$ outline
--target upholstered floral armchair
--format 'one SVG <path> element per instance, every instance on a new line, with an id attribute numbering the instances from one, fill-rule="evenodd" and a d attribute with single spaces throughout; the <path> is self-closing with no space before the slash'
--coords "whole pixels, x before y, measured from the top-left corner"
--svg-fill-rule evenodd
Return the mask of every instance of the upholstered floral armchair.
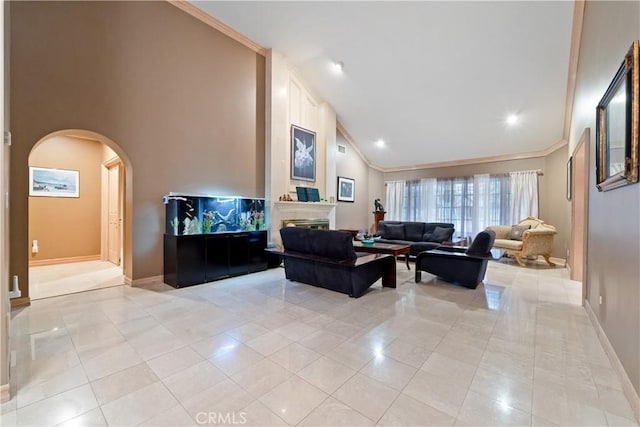
<path id="1" fill-rule="evenodd" d="M 519 265 L 524 266 L 523 257 L 532 256 L 542 255 L 546 261 L 551 266 L 556 266 L 550 259 L 553 248 L 553 243 L 554 235 L 557 234 L 555 227 L 544 223 L 542 220 L 532 217 L 528 217 L 514 226 L 496 226 L 488 227 L 487 230 L 493 230 L 496 235 L 495 241 L 493 247 L 506 250 L 506 254 L 515 258 Z"/>

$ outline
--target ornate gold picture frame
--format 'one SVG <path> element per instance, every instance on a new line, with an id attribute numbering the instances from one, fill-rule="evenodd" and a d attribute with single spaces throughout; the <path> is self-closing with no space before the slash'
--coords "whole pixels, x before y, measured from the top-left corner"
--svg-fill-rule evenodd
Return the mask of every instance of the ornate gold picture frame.
<path id="1" fill-rule="evenodd" d="M 596 141 L 597 145 L 596 156 L 597 187 L 601 192 L 638 182 L 639 178 L 640 92 L 640 42 L 635 40 L 625 57 L 613 80 L 596 108 Z"/>

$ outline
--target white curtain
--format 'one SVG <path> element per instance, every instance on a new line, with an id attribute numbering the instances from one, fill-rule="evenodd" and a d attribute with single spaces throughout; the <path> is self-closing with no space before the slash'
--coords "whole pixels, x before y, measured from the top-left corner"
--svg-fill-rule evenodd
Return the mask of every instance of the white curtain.
<path id="1" fill-rule="evenodd" d="M 538 217 L 538 175 L 537 171 L 519 171 L 510 173 L 510 224 L 516 224 L 521 220 L 529 216 Z"/>
<path id="2" fill-rule="evenodd" d="M 487 226 L 492 225 L 490 220 L 491 214 L 490 210 L 492 206 L 491 205 L 490 176 L 489 174 L 480 174 L 474 176 L 473 183 L 473 205 L 472 226 L 471 235 L 474 236 L 485 229 Z"/>
<path id="3" fill-rule="evenodd" d="M 454 237 L 474 237 L 488 226 L 513 224 L 528 216 L 538 216 L 537 171 L 526 171 L 498 175 L 481 174 L 470 177 L 440 178 L 430 178 L 408 181 L 386 181 L 386 198 L 387 220 L 454 223 L 455 228 Z"/>
<path id="4" fill-rule="evenodd" d="M 473 195 L 472 237 L 487 227 L 497 225 L 510 225 L 510 176 L 506 174 L 498 175 L 480 174 L 474 176 Z"/>
<path id="5" fill-rule="evenodd" d="M 399 220 L 406 221 L 422 221 L 422 211 L 421 190 L 420 181 L 416 180 L 412 180 L 410 181 L 406 181 L 405 192 L 405 202 L 402 213 Z"/>
<path id="6" fill-rule="evenodd" d="M 437 179 L 435 178 L 420 179 L 420 196 L 421 216 L 418 221 L 428 222 L 433 221 L 436 216 L 437 201 L 436 194 Z"/>
<path id="7" fill-rule="evenodd" d="M 436 216 L 436 185 L 437 181 L 434 177 L 427 179 L 406 181 L 405 190 L 405 201 L 400 219 L 404 221 L 409 221 L 428 222 Z"/>
<path id="8" fill-rule="evenodd" d="M 389 181 L 385 183 L 386 187 L 386 209 L 387 211 L 386 220 L 429 222 L 436 221 L 437 213 L 437 201 L 436 197 L 437 185 L 437 181 L 434 177 L 425 179 L 408 181 Z"/>
<path id="9" fill-rule="evenodd" d="M 385 208 L 387 212 L 386 219 L 391 220 L 402 220 L 405 200 L 405 193 L 406 181 L 388 181 L 386 184 L 386 203 Z"/>

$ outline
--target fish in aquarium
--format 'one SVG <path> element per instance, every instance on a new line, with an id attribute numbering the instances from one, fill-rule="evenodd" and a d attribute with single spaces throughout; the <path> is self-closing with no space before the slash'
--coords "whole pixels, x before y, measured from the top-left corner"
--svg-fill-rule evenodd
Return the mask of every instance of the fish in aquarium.
<path id="1" fill-rule="evenodd" d="M 210 211 L 204 211 L 203 216 L 203 232 L 206 233 L 211 233 L 214 219 L 214 212 Z"/>
<path id="2" fill-rule="evenodd" d="M 174 235 L 206 234 L 239 231 L 266 230 L 264 200 L 232 197 L 186 197 L 178 195 L 171 195 L 162 200 L 167 205 L 165 232 Z"/>

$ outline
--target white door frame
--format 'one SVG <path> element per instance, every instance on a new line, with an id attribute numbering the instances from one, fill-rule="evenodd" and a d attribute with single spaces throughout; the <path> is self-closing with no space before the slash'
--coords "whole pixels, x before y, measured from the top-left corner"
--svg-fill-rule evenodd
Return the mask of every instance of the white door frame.
<path id="1" fill-rule="evenodd" d="M 586 280 L 588 240 L 588 217 L 589 195 L 590 140 L 590 129 L 586 127 L 572 153 L 572 168 L 571 172 L 572 176 L 571 191 L 571 242 L 570 263 L 581 262 L 581 267 L 582 277 L 573 279 L 574 266 L 571 264 L 571 278 L 574 280 L 580 279 L 582 283 L 582 301 L 588 298 L 587 292 L 588 292 Z M 575 161 L 577 152 L 582 149 L 584 150 L 584 162 L 582 166 L 583 170 L 582 176 L 576 176 L 575 170 L 577 165 Z M 577 251 L 574 247 L 574 240 L 577 236 L 577 232 L 581 234 L 582 242 L 581 260 L 576 260 L 574 255 Z M 583 215 L 583 226 L 582 230 L 577 230 L 575 226 L 575 215 Z M 582 180 L 584 187 L 584 194 L 577 194 L 575 190 L 575 184 L 578 180 Z M 583 209 L 579 212 L 576 206 L 576 198 L 581 198 L 583 202 Z"/>
<path id="2" fill-rule="evenodd" d="M 118 186 L 119 214 L 121 221 L 124 221 L 124 178 L 123 174 L 125 174 L 124 165 L 120 158 L 117 156 L 103 162 L 101 174 L 102 179 L 101 184 L 101 249 L 100 258 L 103 262 L 108 260 L 108 224 L 109 220 L 108 205 L 109 177 L 109 169 L 114 166 L 120 165 L 120 173 Z M 120 265 L 122 268 L 124 239 L 124 222 L 120 227 Z"/>

